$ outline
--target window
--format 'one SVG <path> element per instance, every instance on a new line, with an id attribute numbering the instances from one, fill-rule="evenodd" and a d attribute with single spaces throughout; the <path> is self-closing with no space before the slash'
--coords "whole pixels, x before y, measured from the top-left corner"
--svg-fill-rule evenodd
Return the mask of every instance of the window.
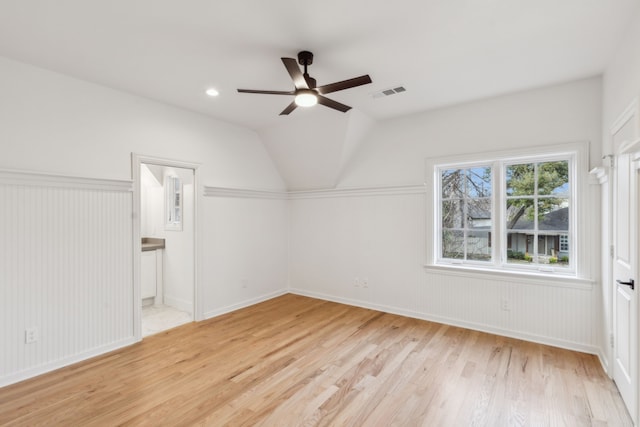
<path id="1" fill-rule="evenodd" d="M 559 238 L 559 248 L 560 252 L 567 252 L 569 251 L 568 236 L 566 235 L 560 235 Z"/>
<path id="2" fill-rule="evenodd" d="M 491 250 L 490 237 L 492 217 L 492 175 L 490 166 L 480 166 L 476 167 L 453 169 L 445 169 L 441 171 L 441 246 L 443 258 L 462 260 L 487 261 L 491 260 Z"/>
<path id="3" fill-rule="evenodd" d="M 165 230 L 182 231 L 182 183 L 179 177 L 173 176 L 166 176 L 164 181 L 165 191 L 165 204 L 166 208 L 165 213 Z"/>
<path id="4" fill-rule="evenodd" d="M 560 235 L 566 238 L 569 231 L 570 192 L 569 183 L 569 160 L 559 160 L 505 165 L 505 228 L 511 245 L 507 244 L 506 261 L 513 264 L 550 265 L 567 266 L 569 262 L 568 253 L 560 257 Z"/>
<path id="5" fill-rule="evenodd" d="M 518 271 L 575 274 L 576 266 L 576 192 L 574 188 L 575 174 L 578 151 L 553 153 L 552 148 L 550 153 L 513 157 L 505 155 L 496 155 L 497 160 L 483 161 L 439 162 L 429 161 L 434 179 L 434 262 L 439 265 L 460 266 Z"/>

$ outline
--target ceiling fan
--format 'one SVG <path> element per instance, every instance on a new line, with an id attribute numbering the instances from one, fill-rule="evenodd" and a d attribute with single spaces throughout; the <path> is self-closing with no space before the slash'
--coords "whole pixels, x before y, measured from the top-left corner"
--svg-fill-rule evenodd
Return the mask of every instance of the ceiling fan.
<path id="1" fill-rule="evenodd" d="M 289 104 L 279 115 L 288 115 L 299 106 L 302 107 L 308 107 L 318 104 L 343 112 L 347 112 L 351 107 L 330 99 L 324 96 L 326 94 L 359 86 L 373 82 L 369 75 L 365 75 L 346 80 L 317 87 L 315 79 L 309 76 L 307 67 L 313 63 L 313 53 L 306 51 L 302 51 L 298 53 L 298 63 L 304 66 L 304 72 L 301 72 L 294 58 L 280 58 L 292 79 L 296 90 L 290 91 L 254 90 L 246 89 L 236 89 L 241 93 L 250 93 L 280 95 L 291 95 L 295 96 L 294 101 Z"/>

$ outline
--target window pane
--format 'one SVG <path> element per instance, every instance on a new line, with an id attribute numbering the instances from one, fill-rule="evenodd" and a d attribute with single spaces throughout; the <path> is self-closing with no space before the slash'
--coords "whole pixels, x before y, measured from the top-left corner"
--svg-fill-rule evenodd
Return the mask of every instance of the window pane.
<path id="1" fill-rule="evenodd" d="M 570 258 L 569 247 L 568 234 L 562 234 L 558 236 L 559 248 L 557 256 L 558 260 L 558 265 L 565 267 L 569 265 Z"/>
<path id="2" fill-rule="evenodd" d="M 446 200 L 442 202 L 442 228 L 463 228 L 464 226 L 463 222 L 464 218 L 464 202 L 461 200 Z"/>
<path id="3" fill-rule="evenodd" d="M 561 231 L 568 232 L 569 228 L 569 204 L 568 199 L 552 198 L 539 198 L 538 204 L 539 230 L 550 231 Z"/>
<path id="4" fill-rule="evenodd" d="M 516 165 L 509 165 L 506 169 L 506 190 L 508 196 L 512 196 L 533 195 L 535 187 L 535 179 L 534 164 L 520 164 Z"/>
<path id="5" fill-rule="evenodd" d="M 538 163 L 538 195 L 556 195 L 568 197 L 569 193 L 569 172 L 568 161 L 557 161 L 553 162 Z"/>
<path id="6" fill-rule="evenodd" d="M 457 230 L 446 230 L 446 229 L 442 231 L 442 258 L 460 259 L 464 259 L 464 232 Z"/>
<path id="7" fill-rule="evenodd" d="M 508 199 L 506 203 L 506 228 L 509 230 L 530 230 L 534 229 L 535 221 L 534 223 L 535 217 L 534 199 Z"/>
<path id="8" fill-rule="evenodd" d="M 560 235 L 559 240 L 560 248 L 560 252 L 568 252 L 569 248 L 568 237 L 568 235 Z"/>
<path id="9" fill-rule="evenodd" d="M 480 166 L 460 169 L 453 168 L 440 171 L 441 189 L 441 216 L 440 220 L 442 241 L 441 255 L 443 258 L 482 261 L 491 260 L 491 250 L 492 210 L 493 202 L 492 197 L 492 169 L 488 166 Z"/>
<path id="10" fill-rule="evenodd" d="M 441 171 L 441 177 L 442 197 L 443 199 L 456 198 L 463 198 L 465 193 L 465 183 L 466 179 L 464 170 L 458 169 L 452 169 L 450 170 L 445 170 Z"/>
<path id="11" fill-rule="evenodd" d="M 468 199 L 467 204 L 467 223 L 466 228 L 473 229 L 483 229 L 490 230 L 491 226 L 492 210 L 492 199 L 486 198 L 480 198 L 476 199 Z"/>
<path id="12" fill-rule="evenodd" d="M 467 238 L 467 259 L 479 261 L 491 261 L 491 252 L 490 235 L 488 231 L 469 231 Z"/>
<path id="13" fill-rule="evenodd" d="M 523 264 L 530 264 L 533 258 L 528 254 L 534 250 L 531 238 L 531 232 L 523 231 L 521 232 L 509 232 L 507 238 L 507 246 L 506 250 L 508 263 Z"/>
<path id="14" fill-rule="evenodd" d="M 491 168 L 489 167 L 479 167 L 467 169 L 467 195 L 470 197 L 490 197 L 492 193 Z"/>
<path id="15" fill-rule="evenodd" d="M 538 264 L 547 264 L 552 265 L 555 267 L 567 267 L 569 263 L 569 255 L 568 251 L 561 251 L 562 246 L 561 239 L 562 235 L 551 233 L 549 234 L 545 233 L 538 236 L 538 245 L 537 249 L 538 253 Z M 568 249 L 566 245 L 564 249 Z"/>

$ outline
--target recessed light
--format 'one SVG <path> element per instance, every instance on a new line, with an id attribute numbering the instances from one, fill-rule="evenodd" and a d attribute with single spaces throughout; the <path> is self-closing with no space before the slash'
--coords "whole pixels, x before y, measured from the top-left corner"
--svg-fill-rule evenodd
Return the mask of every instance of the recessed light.
<path id="1" fill-rule="evenodd" d="M 219 95 L 219 92 L 214 88 L 210 88 L 206 90 L 206 93 L 208 96 L 215 97 Z"/>

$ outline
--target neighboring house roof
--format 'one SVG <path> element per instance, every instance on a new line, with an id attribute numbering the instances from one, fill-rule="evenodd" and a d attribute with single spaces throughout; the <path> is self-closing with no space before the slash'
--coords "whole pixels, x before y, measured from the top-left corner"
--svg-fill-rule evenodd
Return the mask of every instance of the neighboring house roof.
<path id="1" fill-rule="evenodd" d="M 569 219 L 569 209 L 566 207 L 551 212 L 545 215 L 539 223 L 539 230 L 548 231 L 568 231 Z M 468 206 L 468 216 L 474 221 L 486 219 L 492 218 L 490 214 L 487 210 L 477 207 Z M 534 226 L 533 220 L 531 220 L 525 215 L 519 218 L 512 230 L 533 230 Z M 477 225 L 472 229 L 481 230 L 490 229 L 491 225 Z"/>
<path id="2" fill-rule="evenodd" d="M 568 208 L 566 207 L 547 213 L 539 223 L 539 230 L 548 230 L 567 231 L 569 223 L 568 212 Z M 529 219 L 526 215 L 521 216 L 513 227 L 514 230 L 532 230 L 534 226 L 533 220 Z"/>
<path id="3" fill-rule="evenodd" d="M 474 220 L 483 219 L 491 219 L 491 214 L 488 210 L 483 208 L 476 205 L 467 204 L 467 212 L 469 217 Z"/>

